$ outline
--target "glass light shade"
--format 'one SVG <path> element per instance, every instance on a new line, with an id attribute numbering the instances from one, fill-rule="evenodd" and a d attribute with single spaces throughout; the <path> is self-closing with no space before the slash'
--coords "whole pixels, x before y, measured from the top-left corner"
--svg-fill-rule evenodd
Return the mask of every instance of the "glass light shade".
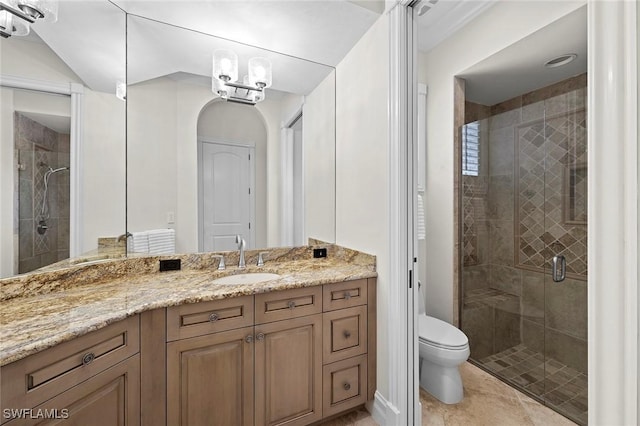
<path id="1" fill-rule="evenodd" d="M 29 34 L 30 30 L 28 23 L 19 18 L 15 18 L 13 15 L 6 11 L 0 11 L 0 27 L 4 32 L 9 34 L 13 36 L 25 36 Z"/>
<path id="2" fill-rule="evenodd" d="M 225 81 L 238 81 L 238 58 L 234 51 L 227 50 L 216 50 L 213 54 L 213 78 Z"/>
<path id="3" fill-rule="evenodd" d="M 249 59 L 248 64 L 249 79 L 252 85 L 259 87 L 266 88 L 271 86 L 272 82 L 272 67 L 271 63 L 268 59 L 260 57 L 256 57 Z"/>
<path id="4" fill-rule="evenodd" d="M 23 12 L 37 19 L 40 18 L 47 22 L 56 22 L 58 15 L 58 0 L 18 0 L 17 5 Z"/>
<path id="5" fill-rule="evenodd" d="M 221 96 L 219 97 L 226 98 L 228 95 L 228 90 L 227 88 L 222 81 L 216 78 L 212 78 L 212 92 L 216 95 Z"/>

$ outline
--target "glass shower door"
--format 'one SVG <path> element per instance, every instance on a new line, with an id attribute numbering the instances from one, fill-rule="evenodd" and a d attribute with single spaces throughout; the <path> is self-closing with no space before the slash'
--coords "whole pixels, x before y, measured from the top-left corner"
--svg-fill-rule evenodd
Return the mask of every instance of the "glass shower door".
<path id="1" fill-rule="evenodd" d="M 586 87 L 545 100 L 545 169 L 544 232 L 541 237 L 545 244 L 544 259 L 544 336 L 545 382 L 543 398 L 545 403 L 580 424 L 587 424 L 587 230 L 587 142 L 585 102 L 586 98 Z"/>

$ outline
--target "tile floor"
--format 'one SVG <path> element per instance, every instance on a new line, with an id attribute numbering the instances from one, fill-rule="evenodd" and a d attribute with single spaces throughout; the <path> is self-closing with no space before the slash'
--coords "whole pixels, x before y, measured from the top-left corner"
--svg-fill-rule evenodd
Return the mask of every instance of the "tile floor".
<path id="1" fill-rule="evenodd" d="M 460 367 L 465 389 L 465 398 L 461 403 L 453 405 L 447 405 L 440 402 L 424 391 L 420 390 L 420 398 L 422 406 L 422 426 L 572 426 L 573 422 L 506 384 L 477 367 L 469 363 L 465 363 Z M 365 409 L 361 409 L 324 423 L 323 426 L 378 426 Z"/>
<path id="2" fill-rule="evenodd" d="M 551 405 L 566 416 L 583 425 L 587 425 L 587 376 L 551 358 L 545 362 L 543 354 L 534 352 L 523 345 L 519 345 L 480 360 L 480 362 L 484 367 L 536 396 L 541 397 L 547 404 Z"/>

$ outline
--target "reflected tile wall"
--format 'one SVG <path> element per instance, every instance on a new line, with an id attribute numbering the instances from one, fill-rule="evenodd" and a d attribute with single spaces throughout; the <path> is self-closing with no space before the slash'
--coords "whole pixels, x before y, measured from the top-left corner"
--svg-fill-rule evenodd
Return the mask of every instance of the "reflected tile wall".
<path id="1" fill-rule="evenodd" d="M 38 218 L 42 211 L 45 191 L 44 184 L 44 175 L 48 167 L 57 168 L 69 165 L 70 140 L 68 134 L 60 134 L 16 112 L 14 116 L 14 131 L 16 171 L 16 194 L 14 198 L 14 211 L 17 212 L 14 226 L 15 238 L 17 242 L 17 273 L 25 273 L 69 257 L 69 174 L 65 172 L 56 173 L 50 177 L 47 192 L 49 219 L 47 220 L 48 230 L 43 235 L 37 232 Z"/>

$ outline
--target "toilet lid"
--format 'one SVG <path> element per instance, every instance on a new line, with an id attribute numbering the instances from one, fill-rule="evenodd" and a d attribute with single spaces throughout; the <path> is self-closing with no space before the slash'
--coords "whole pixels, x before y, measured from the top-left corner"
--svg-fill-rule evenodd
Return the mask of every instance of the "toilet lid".
<path id="1" fill-rule="evenodd" d="M 460 348 L 468 345 L 468 338 L 461 330 L 450 324 L 436 318 L 424 315 L 419 315 L 419 339 L 440 347 L 455 348 Z"/>

